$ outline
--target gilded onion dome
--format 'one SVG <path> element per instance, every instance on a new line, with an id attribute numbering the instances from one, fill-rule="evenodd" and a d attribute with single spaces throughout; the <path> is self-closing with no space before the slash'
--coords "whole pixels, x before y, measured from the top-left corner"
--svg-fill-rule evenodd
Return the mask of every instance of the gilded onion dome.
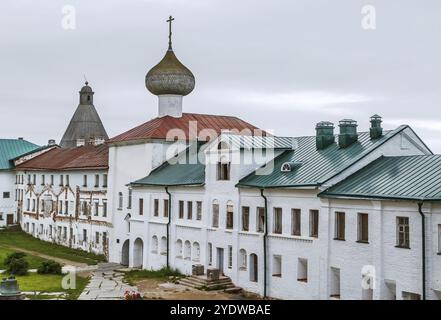
<path id="1" fill-rule="evenodd" d="M 153 95 L 178 95 L 185 96 L 192 92 L 195 86 L 195 78 L 191 71 L 180 62 L 175 55 L 172 49 L 171 36 L 171 23 L 174 19 L 171 17 L 166 21 L 170 23 L 169 36 L 169 47 L 163 59 L 147 73 L 145 80 L 146 87 Z"/>

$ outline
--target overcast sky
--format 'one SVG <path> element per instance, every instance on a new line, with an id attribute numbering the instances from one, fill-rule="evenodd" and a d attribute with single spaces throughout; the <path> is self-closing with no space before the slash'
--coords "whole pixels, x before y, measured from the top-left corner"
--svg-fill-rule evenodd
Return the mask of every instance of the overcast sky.
<path id="1" fill-rule="evenodd" d="M 377 113 L 384 117 L 384 126 L 389 130 L 401 124 L 410 124 L 434 152 L 441 153 L 441 47 L 439 38 L 441 27 L 441 1 L 369 0 L 264 0 L 122 0 L 118 1 L 2 0 L 0 4 L 0 138 L 23 138 L 44 145 L 50 137 L 59 141 L 78 103 L 78 92 L 86 76 L 95 92 L 95 105 L 110 136 L 123 132 L 156 116 L 158 99 L 146 90 L 144 80 L 146 72 L 162 58 L 167 48 L 168 25 L 165 21 L 170 14 L 176 18 L 173 27 L 173 45 L 176 55 L 196 76 L 196 88 L 184 101 L 184 112 L 235 115 L 264 129 L 274 130 L 274 134 L 294 136 L 314 134 L 315 123 L 325 119 L 336 123 L 342 118 L 352 118 L 358 121 L 360 130 L 367 130 L 370 116 Z M 71 4 L 76 10 L 76 30 L 62 29 L 62 7 Z M 372 4 L 376 11 L 376 30 L 362 29 L 362 7 Z"/>

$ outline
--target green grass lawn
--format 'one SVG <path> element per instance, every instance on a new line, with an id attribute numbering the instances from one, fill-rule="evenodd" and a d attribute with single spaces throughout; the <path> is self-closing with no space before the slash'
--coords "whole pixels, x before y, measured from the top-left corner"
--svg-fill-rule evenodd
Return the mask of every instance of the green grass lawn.
<path id="1" fill-rule="evenodd" d="M 35 273 L 29 273 L 25 276 L 16 276 L 19 286 L 21 291 L 29 291 L 33 292 L 37 291 L 41 293 L 36 296 L 29 296 L 29 298 L 34 299 L 42 299 L 55 298 L 52 296 L 45 296 L 44 293 L 58 292 L 62 292 L 67 293 L 67 299 L 72 300 L 76 300 L 89 282 L 88 278 L 77 276 L 76 279 L 76 288 L 66 290 L 62 288 L 62 280 L 65 275 L 43 275 Z"/>
<path id="2" fill-rule="evenodd" d="M 43 254 L 76 262 L 85 263 L 89 265 L 93 265 L 106 260 L 104 255 L 98 255 L 81 250 L 73 249 L 59 245 L 37 239 L 30 235 L 22 231 L 12 230 L 2 230 L 0 233 L 0 246 L 12 246 L 26 250 L 34 251 Z"/>
<path id="3" fill-rule="evenodd" d="M 124 273 L 124 280 L 131 285 L 134 285 L 137 281 L 145 279 L 151 279 L 164 280 L 164 281 L 168 280 L 171 276 L 179 278 L 183 276 L 178 270 L 164 268 L 155 271 L 153 270 L 132 270 Z"/>
<path id="4" fill-rule="evenodd" d="M 42 258 L 28 254 L 26 254 L 25 259 L 29 264 L 29 269 L 37 269 L 40 265 L 43 262 L 48 260 L 43 258 Z M 16 251 L 15 250 L 9 249 L 4 248 L 0 246 L 0 270 L 2 270 L 6 269 L 6 266 L 4 265 L 4 261 L 7 256 L 12 253 Z"/>

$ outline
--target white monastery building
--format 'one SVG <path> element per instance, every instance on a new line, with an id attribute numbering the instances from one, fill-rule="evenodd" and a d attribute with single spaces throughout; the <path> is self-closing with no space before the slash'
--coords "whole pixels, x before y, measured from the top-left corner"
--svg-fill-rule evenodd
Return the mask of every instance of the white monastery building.
<path id="1" fill-rule="evenodd" d="M 441 155 L 435 155 L 407 124 L 384 131 L 381 116 L 375 115 L 370 118 L 371 127 L 368 132 L 357 132 L 357 122 L 351 119 L 340 120 L 337 131 L 334 124 L 326 121 L 317 123 L 315 136 L 277 137 L 233 116 L 183 113 L 183 99 L 195 88 L 195 76 L 177 58 L 172 48 L 170 31 L 169 47 L 163 59 L 147 73 L 145 82 L 148 90 L 158 97 L 158 117 L 109 139 L 93 104 L 93 90 L 87 85 L 80 90 L 80 103 L 59 146 L 52 143 L 42 148 L 21 140 L 0 140 L 0 225 L 19 223 L 23 230 L 41 239 L 106 255 L 110 261 L 136 268 L 152 269 L 175 268 L 187 275 L 206 277 L 219 274 L 243 289 L 268 297 L 286 299 L 441 299 Z"/>

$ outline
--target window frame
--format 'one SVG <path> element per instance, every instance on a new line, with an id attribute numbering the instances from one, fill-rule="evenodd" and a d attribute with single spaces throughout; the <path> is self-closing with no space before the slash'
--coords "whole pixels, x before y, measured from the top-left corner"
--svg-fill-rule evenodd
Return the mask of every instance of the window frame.
<path id="1" fill-rule="evenodd" d="M 403 216 L 397 216 L 396 219 L 396 246 L 397 248 L 401 248 L 410 249 L 410 221 L 409 217 Z M 403 236 L 404 243 L 400 243 L 400 237 L 401 233 Z M 403 226 L 404 230 L 400 230 Z M 406 222 L 408 223 L 403 223 L 401 222 Z"/>
<path id="2" fill-rule="evenodd" d="M 360 243 L 369 243 L 369 214 L 367 213 L 358 213 L 357 216 L 357 223 L 358 227 L 357 236 L 357 242 Z M 366 221 L 362 220 L 366 218 Z M 366 223 L 366 225 L 363 224 Z"/>
<path id="3" fill-rule="evenodd" d="M 276 234 L 283 234 L 283 209 L 280 207 L 274 207 L 273 210 L 273 233 Z"/>
<path id="4" fill-rule="evenodd" d="M 291 235 L 296 236 L 301 236 L 301 209 L 296 208 L 292 208 L 291 211 Z"/>
<path id="5" fill-rule="evenodd" d="M 334 214 L 335 215 L 334 222 L 334 240 L 345 241 L 345 221 L 346 216 L 345 212 L 341 211 L 335 211 Z"/>

